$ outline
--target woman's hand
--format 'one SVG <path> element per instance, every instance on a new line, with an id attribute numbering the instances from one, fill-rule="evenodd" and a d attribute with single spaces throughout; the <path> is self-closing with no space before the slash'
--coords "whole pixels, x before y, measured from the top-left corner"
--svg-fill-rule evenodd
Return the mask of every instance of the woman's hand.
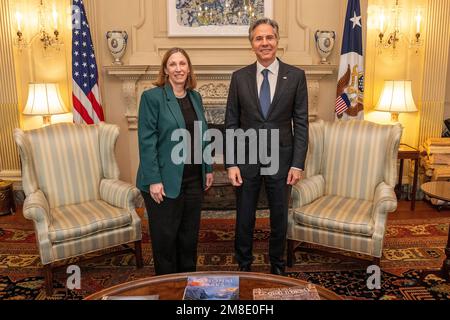
<path id="1" fill-rule="evenodd" d="M 160 204 L 165 200 L 163 199 L 166 195 L 164 189 L 164 187 L 162 183 L 158 183 L 160 184 L 156 184 L 150 185 L 150 194 L 152 198 L 157 204 Z"/>
<path id="2" fill-rule="evenodd" d="M 205 191 L 208 191 L 211 187 L 214 181 L 214 178 L 212 173 L 208 173 L 207 175 L 206 173 L 206 187 Z"/>

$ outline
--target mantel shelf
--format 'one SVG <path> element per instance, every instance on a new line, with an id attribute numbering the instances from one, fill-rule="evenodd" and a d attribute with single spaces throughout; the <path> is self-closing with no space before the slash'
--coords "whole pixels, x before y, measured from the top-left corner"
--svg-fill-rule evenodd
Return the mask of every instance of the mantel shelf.
<path id="1" fill-rule="evenodd" d="M 112 65 L 110 66 L 105 66 L 104 69 L 108 75 L 117 77 L 122 80 L 133 80 L 154 78 L 159 72 L 159 65 Z M 205 76 L 230 75 L 235 71 L 245 67 L 244 65 L 195 65 L 195 73 L 200 77 Z M 319 80 L 326 76 L 332 75 L 338 69 L 337 65 L 301 65 L 296 67 L 298 67 L 304 70 L 308 77 L 317 80 Z"/>

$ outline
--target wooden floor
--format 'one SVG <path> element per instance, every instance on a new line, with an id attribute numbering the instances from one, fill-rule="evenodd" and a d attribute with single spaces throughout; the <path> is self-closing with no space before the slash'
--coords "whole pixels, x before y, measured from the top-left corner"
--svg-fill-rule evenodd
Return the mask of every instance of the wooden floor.
<path id="1" fill-rule="evenodd" d="M 428 219 L 443 217 L 450 217 L 450 209 L 445 209 L 439 212 L 436 207 L 425 201 L 417 201 L 415 211 L 410 210 L 410 201 L 398 201 L 398 207 L 396 211 L 388 215 L 388 220 L 397 220 L 420 219 Z M 33 225 L 31 221 L 24 218 L 21 208 L 18 208 L 16 214 L 10 215 L 0 216 L 0 224 L 16 224 L 22 228 L 31 230 L 33 229 Z"/>
<path id="2" fill-rule="evenodd" d="M 432 205 L 426 201 L 416 201 L 416 207 L 414 211 L 410 211 L 410 201 L 399 201 L 397 210 L 393 213 L 389 213 L 388 217 L 388 221 L 391 220 L 421 219 L 445 217 L 450 217 L 450 209 L 445 209 L 439 212 L 436 207 Z"/>

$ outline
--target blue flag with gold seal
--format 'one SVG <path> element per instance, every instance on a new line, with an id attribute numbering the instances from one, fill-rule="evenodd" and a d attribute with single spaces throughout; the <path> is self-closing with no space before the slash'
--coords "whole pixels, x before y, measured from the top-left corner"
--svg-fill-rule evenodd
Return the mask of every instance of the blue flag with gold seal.
<path id="1" fill-rule="evenodd" d="M 351 119 L 364 119 L 364 107 L 363 103 L 364 95 L 364 64 L 362 34 L 362 21 L 360 4 L 360 0 L 348 0 L 347 11 L 344 26 L 341 55 L 339 69 L 335 109 L 336 119 L 344 120 Z"/>

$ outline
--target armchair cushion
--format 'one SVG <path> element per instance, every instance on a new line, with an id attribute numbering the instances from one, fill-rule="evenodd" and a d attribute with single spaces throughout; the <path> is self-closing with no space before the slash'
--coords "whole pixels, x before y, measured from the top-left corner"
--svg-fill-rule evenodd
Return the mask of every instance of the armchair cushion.
<path id="1" fill-rule="evenodd" d="M 97 200 L 76 205 L 72 205 L 56 208 L 51 210 L 51 215 L 52 219 L 49 228 L 49 237 L 53 244 L 81 238 L 92 235 L 98 232 L 124 227 L 130 225 L 132 219 L 128 210 L 114 207 L 101 200 Z"/>
<path id="2" fill-rule="evenodd" d="M 312 203 L 303 207 L 294 209 L 294 221 L 298 224 L 313 228 L 316 228 L 343 233 L 361 235 L 371 237 L 374 231 L 374 222 L 372 218 L 372 201 L 354 199 L 337 196 L 328 195 L 320 198 Z"/>

